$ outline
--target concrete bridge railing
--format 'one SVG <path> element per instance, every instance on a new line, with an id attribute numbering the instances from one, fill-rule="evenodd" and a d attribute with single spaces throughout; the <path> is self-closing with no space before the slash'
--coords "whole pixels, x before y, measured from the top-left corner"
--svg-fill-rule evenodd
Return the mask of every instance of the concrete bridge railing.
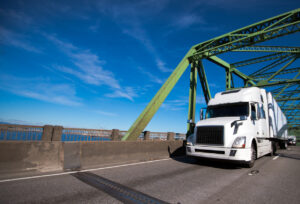
<path id="1" fill-rule="evenodd" d="M 12 125 L 0 125 L 0 178 L 12 174 L 18 174 L 24 172 L 44 172 L 55 171 L 76 170 L 99 167 L 114 164 L 121 164 L 134 162 L 161 159 L 185 154 L 183 143 L 184 134 L 178 134 L 170 132 L 151 132 L 147 131 L 143 132 L 137 141 L 120 141 L 122 137 L 126 134 L 126 131 L 121 131 L 116 129 L 110 130 L 84 129 L 74 128 L 65 128 L 61 126 L 52 126 L 48 125 L 42 126 Z"/>
<path id="2" fill-rule="evenodd" d="M 65 128 L 62 126 L 54 126 L 50 125 L 40 126 L 18 125 L 0 124 L 0 141 L 8 141 L 12 140 L 23 141 L 62 141 L 66 142 L 71 141 L 120 141 L 127 131 L 122 131 L 117 129 L 109 130 L 93 129 L 71 128 Z M 138 140 L 170 140 L 168 141 L 177 140 L 184 140 L 186 135 L 181 133 L 165 132 L 156 132 L 144 131 L 139 136 Z"/>

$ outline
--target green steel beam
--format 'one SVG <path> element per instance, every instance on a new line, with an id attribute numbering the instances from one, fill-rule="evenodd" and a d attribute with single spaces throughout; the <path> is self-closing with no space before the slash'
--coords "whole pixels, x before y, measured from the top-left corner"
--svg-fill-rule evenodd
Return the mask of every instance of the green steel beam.
<path id="1" fill-rule="evenodd" d="M 294 55 L 292 55 L 282 58 L 279 59 L 275 61 L 270 64 L 263 67 L 251 74 L 250 75 L 251 77 L 255 77 L 260 74 L 265 73 L 265 72 L 274 68 L 286 62 L 294 57 Z"/>
<path id="2" fill-rule="evenodd" d="M 290 98 L 279 98 L 275 100 L 278 102 L 283 101 L 287 101 L 300 100 L 300 97 L 292 98 L 288 97 Z"/>
<path id="3" fill-rule="evenodd" d="M 295 61 L 297 58 L 296 56 L 295 58 L 291 59 L 288 63 L 278 70 L 271 76 L 266 80 L 266 82 L 270 81 L 272 79 L 276 76 L 282 71 Z"/>
<path id="4" fill-rule="evenodd" d="M 195 65 L 196 62 L 192 63 L 191 62 L 190 80 L 189 99 L 188 119 L 187 132 L 187 137 L 192 134 L 193 134 L 194 130 L 195 118 L 196 98 L 197 82 L 197 65 Z"/>
<path id="5" fill-rule="evenodd" d="M 270 79 L 269 82 L 276 82 L 290 80 L 290 78 L 272 78 L 274 79 Z M 268 79 L 266 78 L 255 78 L 254 81 L 258 83 L 259 82 L 265 81 Z"/>
<path id="6" fill-rule="evenodd" d="M 285 87 L 284 87 L 277 93 L 275 97 L 277 97 L 284 92 L 287 88 L 291 86 L 291 84 L 286 84 Z M 296 80 L 300 74 L 300 69 L 298 73 L 293 79 Z"/>
<path id="7" fill-rule="evenodd" d="M 242 79 L 249 82 L 251 85 L 255 85 L 255 83 L 252 78 L 244 74 L 238 70 L 233 68 L 233 70 L 230 65 L 230 64 L 220 58 L 216 56 L 210 56 L 212 57 L 208 57 L 207 59 L 212 62 L 224 68 L 226 69 L 224 70 L 230 70 L 230 72 L 231 72 L 238 76 Z"/>
<path id="8" fill-rule="evenodd" d="M 205 99 L 207 105 L 208 103 L 211 98 L 211 94 L 208 83 L 204 67 L 203 66 L 202 61 L 200 60 L 197 65 L 198 65 L 197 67 L 200 81 L 201 83 L 201 84 L 202 89 Z"/>
<path id="9" fill-rule="evenodd" d="M 282 96 L 286 96 L 295 95 L 300 93 L 300 90 L 293 90 L 291 91 L 284 91 L 286 92 L 282 93 Z"/>
<path id="10" fill-rule="evenodd" d="M 298 112 L 294 113 L 286 114 L 287 117 L 298 116 L 300 116 L 300 113 Z"/>
<path id="11" fill-rule="evenodd" d="M 236 68 L 249 65 L 255 64 L 267 61 L 278 59 L 282 59 L 287 57 L 295 55 L 292 53 L 274 53 L 276 54 L 272 54 L 263 56 L 250 59 L 241 61 L 234 63 L 231 64 L 232 69 L 233 68 Z"/>
<path id="12" fill-rule="evenodd" d="M 166 98 L 175 85 L 186 69 L 189 65 L 188 57 L 195 51 L 191 48 L 181 61 L 173 72 L 168 79 L 163 85 L 141 114 L 130 128 L 126 134 L 122 139 L 122 141 L 129 140 L 136 140 L 139 136 L 140 134 L 145 128 Z"/>
<path id="13" fill-rule="evenodd" d="M 276 71 L 273 75 L 268 78 L 269 79 L 263 80 L 258 82 L 257 85 L 258 86 L 262 84 L 266 84 L 267 83 L 280 73 L 280 72 L 286 68 L 296 60 L 298 58 L 294 58 L 292 59 L 286 64 L 281 68 Z M 283 80 L 286 81 L 288 80 Z"/>
<path id="14" fill-rule="evenodd" d="M 250 46 L 257 43 L 262 42 L 296 32 L 300 30 L 300 8 L 292 11 L 267 19 L 251 25 L 226 34 L 208 41 L 198 44 L 194 46 L 195 50 L 197 51 L 194 56 L 197 55 L 202 59 L 204 55 L 209 56 L 220 54 L 229 51 L 243 47 Z"/>
<path id="15" fill-rule="evenodd" d="M 284 70 L 277 74 L 280 75 L 281 75 L 293 73 L 300 71 L 300 67 L 296 67 L 298 68 L 294 68 L 286 69 Z M 271 76 L 277 71 L 272 71 L 274 72 L 269 72 L 256 75 L 254 79 L 256 79 L 260 77 L 265 77 L 263 78 Z"/>
<path id="16" fill-rule="evenodd" d="M 255 86 L 259 87 L 263 87 L 276 86 L 284 84 L 298 84 L 300 83 L 300 79 L 290 79 L 290 80 L 275 82 L 270 83 L 266 83 L 256 84 Z"/>
<path id="17" fill-rule="evenodd" d="M 296 107 L 298 108 L 282 108 L 282 110 L 287 111 L 294 110 L 292 111 L 296 110 L 300 110 L 300 107 Z"/>
<path id="18" fill-rule="evenodd" d="M 278 101 L 278 102 L 280 106 L 280 107 L 284 107 L 288 106 L 288 108 L 291 108 L 296 106 L 294 105 L 296 102 L 296 100 L 292 101 L 288 100 L 284 101 Z"/>
<path id="19" fill-rule="evenodd" d="M 247 47 L 239 48 L 231 51 L 238 52 L 269 52 L 286 53 L 300 53 L 300 47 L 293 47 L 275 46 L 249 46 Z"/>
<path id="20" fill-rule="evenodd" d="M 231 69 L 227 69 L 225 70 L 226 74 L 226 90 L 227 90 L 231 89 L 232 77 Z"/>

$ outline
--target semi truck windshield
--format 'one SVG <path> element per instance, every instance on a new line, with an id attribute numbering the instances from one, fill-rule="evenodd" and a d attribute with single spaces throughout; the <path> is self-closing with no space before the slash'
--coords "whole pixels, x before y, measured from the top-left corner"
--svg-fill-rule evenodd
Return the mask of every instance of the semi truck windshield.
<path id="1" fill-rule="evenodd" d="M 231 104 L 212 106 L 208 106 L 206 113 L 206 118 L 224 117 L 239 116 L 248 116 L 249 114 L 249 104 L 247 103 L 233 103 L 235 104 Z"/>

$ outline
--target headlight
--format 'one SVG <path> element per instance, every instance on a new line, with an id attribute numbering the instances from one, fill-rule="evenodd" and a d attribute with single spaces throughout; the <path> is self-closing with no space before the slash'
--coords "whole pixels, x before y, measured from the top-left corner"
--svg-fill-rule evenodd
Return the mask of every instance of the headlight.
<path id="1" fill-rule="evenodd" d="M 246 144 L 246 137 L 237 137 L 233 143 L 232 148 L 245 148 Z"/>
<path id="2" fill-rule="evenodd" d="M 192 146 L 193 144 L 193 135 L 190 135 L 187 139 L 187 141 L 186 145 L 188 146 Z"/>

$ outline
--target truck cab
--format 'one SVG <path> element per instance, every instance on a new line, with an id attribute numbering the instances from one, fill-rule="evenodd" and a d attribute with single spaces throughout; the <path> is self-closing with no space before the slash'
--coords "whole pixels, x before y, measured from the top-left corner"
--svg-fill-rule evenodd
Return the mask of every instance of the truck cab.
<path id="1" fill-rule="evenodd" d="M 232 90 L 218 93 L 209 102 L 205 114 L 200 121 L 196 123 L 194 133 L 187 138 L 186 154 L 190 156 L 233 161 L 246 164 L 248 167 L 252 167 L 256 159 L 272 152 L 273 147 L 271 141 L 264 139 L 270 137 L 270 128 L 268 113 L 268 109 L 267 94 L 265 90 L 255 87 Z"/>

